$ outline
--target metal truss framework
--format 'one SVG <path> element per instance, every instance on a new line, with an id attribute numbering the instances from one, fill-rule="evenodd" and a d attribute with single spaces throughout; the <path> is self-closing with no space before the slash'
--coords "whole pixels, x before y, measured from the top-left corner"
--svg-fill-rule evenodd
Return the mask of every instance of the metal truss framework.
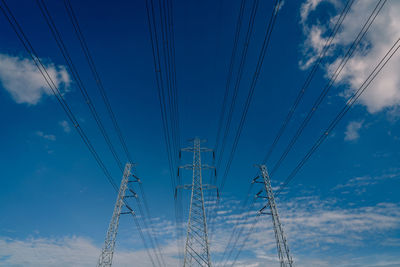
<path id="1" fill-rule="evenodd" d="M 262 208 L 258 211 L 263 214 L 271 215 L 275 236 L 278 254 L 280 265 L 282 267 L 293 267 L 293 261 L 290 255 L 290 253 L 286 238 L 284 234 L 283 227 L 280 221 L 275 201 L 274 194 L 272 190 L 270 179 L 267 169 L 265 165 L 260 165 L 261 176 L 254 177 L 253 183 L 260 183 L 264 184 L 264 189 L 260 190 L 255 196 L 259 198 L 263 198 L 268 200 L 267 204 Z M 266 196 L 261 195 L 265 189 Z M 269 212 L 265 211 L 269 207 Z M 259 180 L 262 179 L 262 181 Z"/>
<path id="2" fill-rule="evenodd" d="M 212 149 L 204 148 L 201 147 L 202 140 L 196 138 L 190 141 L 193 141 L 193 147 L 184 148 L 180 151 L 193 152 L 193 163 L 178 167 L 184 169 L 192 169 L 193 173 L 192 185 L 186 185 L 180 186 L 186 189 L 191 189 L 191 198 L 187 231 L 187 236 L 184 255 L 184 267 L 198 266 L 207 267 L 211 267 L 211 262 L 208 239 L 206 216 L 204 202 L 203 190 L 214 188 L 216 186 L 206 185 L 202 185 L 202 169 L 211 169 L 215 167 L 204 164 L 201 163 L 201 152 L 212 152 Z"/>
<path id="3" fill-rule="evenodd" d="M 114 250 L 118 229 L 120 216 L 122 214 L 130 214 L 134 215 L 133 209 L 126 203 L 125 198 L 132 197 L 136 198 L 137 196 L 133 190 L 128 187 L 128 183 L 133 182 L 140 182 L 136 177 L 131 174 L 132 164 L 128 162 L 125 166 L 123 177 L 121 183 L 118 194 L 113 213 L 112 218 L 110 222 L 105 240 L 104 246 L 97 265 L 99 267 L 111 267 L 113 258 Z M 124 205 L 128 211 L 122 212 Z M 134 180 L 130 180 L 130 176 L 136 179 Z M 126 193 L 127 189 L 129 191 L 128 196 Z"/>

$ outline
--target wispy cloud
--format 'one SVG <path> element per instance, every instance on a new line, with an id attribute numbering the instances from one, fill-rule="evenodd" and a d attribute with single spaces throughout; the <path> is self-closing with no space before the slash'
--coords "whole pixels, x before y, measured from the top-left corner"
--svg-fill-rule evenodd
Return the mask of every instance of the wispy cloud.
<path id="1" fill-rule="evenodd" d="M 65 133 L 70 133 L 71 129 L 69 123 L 65 120 L 61 121 L 60 120 L 59 124 L 62 128 Z"/>
<path id="2" fill-rule="evenodd" d="M 43 138 L 47 140 L 54 141 L 56 140 L 56 136 L 52 134 L 45 134 L 45 133 L 41 131 L 37 131 L 36 134 L 38 136 Z"/>
<path id="3" fill-rule="evenodd" d="M 303 196 L 294 198 L 288 201 L 278 200 L 278 207 L 290 247 L 296 262 L 296 266 L 346 266 L 344 262 L 360 262 L 352 266 L 363 266 L 359 258 L 354 257 L 345 259 L 343 255 L 339 256 L 335 259 L 318 259 L 317 254 L 322 255 L 325 251 L 334 249 L 338 247 L 351 249 L 356 248 L 367 247 L 370 240 L 374 242 L 383 242 L 387 238 L 381 234 L 400 228 L 400 205 L 392 203 L 381 203 L 371 206 L 349 207 L 338 205 L 339 199 L 334 198 L 323 200 L 316 196 Z M 213 259 L 218 267 L 221 262 L 221 257 L 233 228 L 236 224 L 238 230 L 243 229 L 237 243 L 242 244 L 247 232 L 253 225 L 256 212 L 263 204 L 256 205 L 246 211 L 240 211 L 237 204 L 231 204 L 227 202 L 221 210 L 230 210 L 226 213 L 220 213 L 216 222 L 216 228 L 211 244 L 213 253 Z M 273 230 L 270 217 L 265 215 L 255 226 L 254 234 L 250 236 L 241 256 L 234 266 L 248 266 L 255 264 L 254 266 L 265 266 L 265 264 L 277 264 L 276 249 Z M 371 261 L 371 266 L 379 266 L 378 262 Z M 314 251 L 314 256 L 305 256 L 310 251 Z M 239 245 L 232 254 L 231 260 L 237 251 Z M 246 220 L 249 215 L 250 219 Z"/>
<path id="4" fill-rule="evenodd" d="M 385 174 L 378 176 L 363 176 L 355 177 L 350 179 L 346 182 L 342 184 L 339 184 L 332 189 L 333 190 L 354 189 L 355 193 L 359 194 L 365 192 L 365 188 L 370 186 L 375 185 L 384 181 L 399 178 L 400 176 L 400 172 L 396 171 L 398 172 L 394 172 Z M 348 191 L 343 191 L 346 192 Z"/>
<path id="5" fill-rule="evenodd" d="M 400 228 L 400 206 L 395 203 L 379 203 L 374 205 L 355 207 L 348 207 L 337 204 L 339 200 L 333 198 L 323 200 L 316 196 L 307 195 L 293 198 L 286 201 L 280 198 L 277 202 L 280 214 L 291 250 L 295 260 L 296 266 L 324 266 L 328 267 L 339 266 L 355 267 L 360 266 L 395 266 L 400 263 L 395 254 L 387 253 L 383 262 L 381 248 L 396 247 L 396 237 L 391 234 Z M 0 236 L 0 266 L 61 266 L 92 266 L 96 263 L 100 253 L 100 244 L 95 244 L 90 238 L 72 236 L 59 238 L 38 238 L 14 239 Z M 238 223 L 238 229 L 244 229 L 238 243 L 240 244 L 253 223 L 259 203 L 249 208 L 245 211 L 241 210 L 236 200 L 228 199 L 222 199 L 220 207 L 221 212 L 216 218 L 211 248 L 214 266 L 219 266 L 221 262 L 221 257 L 233 229 L 233 225 Z M 235 266 L 253 266 L 278 265 L 276 249 L 271 220 L 269 216 L 265 215 L 258 222 Z M 118 244 L 114 258 L 114 266 L 129 266 L 133 262 L 139 266 L 146 267 L 151 266 L 146 251 L 135 246 L 129 246 L 124 237 L 129 236 L 137 246 L 137 236 L 131 236 L 132 230 L 130 226 L 128 232 L 122 230 L 118 236 Z M 176 239 L 174 222 L 165 219 L 155 218 L 152 222 L 155 234 L 159 239 L 167 266 L 178 266 L 178 247 Z M 364 247 L 368 247 L 368 241 L 372 241 L 375 253 L 371 253 L 367 256 L 363 257 L 346 253 L 338 254 L 336 248 L 340 247 L 341 251 Z M 232 256 L 238 251 L 236 247 Z M 249 216 L 250 220 L 243 220 Z M 144 228 L 145 233 L 150 230 Z M 328 251 L 330 256 L 325 256 Z"/>
<path id="6" fill-rule="evenodd" d="M 307 0 L 301 5 L 300 12 L 301 21 L 299 21 L 303 24 L 305 23 L 310 13 L 315 10 L 318 5 L 325 0 Z"/>
<path id="7" fill-rule="evenodd" d="M 54 238 L 32 238 L 22 239 L 0 238 L 0 266 L 21 266 L 44 267 L 56 266 L 63 267 L 79 266 L 82 267 L 95 265 L 99 258 L 101 249 L 93 243 L 89 238 L 73 236 L 72 237 Z M 148 259 L 147 254 L 144 250 L 135 251 L 121 250 L 117 250 L 114 256 L 113 266 L 131 266 L 133 261 L 138 266 L 151 266 Z M 177 262 L 174 258 L 170 257 L 166 253 L 165 257 L 167 266 L 178 266 Z"/>
<path id="8" fill-rule="evenodd" d="M 343 96 L 348 96 L 358 89 L 359 87 L 386 52 L 400 36 L 400 18 L 398 14 L 400 11 L 400 1 L 388 1 L 380 12 L 374 23 L 371 27 L 360 48 L 347 63 L 337 81 L 337 84 L 346 84 L 348 88 Z M 359 99 L 361 104 L 367 107 L 368 111 L 372 113 L 386 109 L 397 108 L 400 104 L 400 77 L 397 72 L 400 67 L 400 56 L 396 55 L 375 80 L 371 86 Z M 325 70 L 327 76 L 330 76 L 343 56 L 342 54 L 351 44 L 377 3 L 375 0 L 355 1 L 334 41 L 334 50 L 327 54 Z M 319 18 L 315 20 L 307 19 L 313 11 L 317 12 L 319 7 L 322 2 L 333 3 L 337 1 L 307 0 L 302 6 L 300 13 L 305 35 L 304 48 L 304 57 L 300 62 L 301 68 L 308 68 L 321 50 L 324 43 L 325 39 L 338 16 Z M 334 4 L 335 9 L 339 12 L 344 5 Z"/>
<path id="9" fill-rule="evenodd" d="M 359 132 L 363 125 L 363 121 L 353 121 L 349 123 L 346 128 L 344 140 L 349 141 L 353 141 L 359 139 L 360 135 L 359 136 Z"/>
<path id="10" fill-rule="evenodd" d="M 50 89 L 41 74 L 37 69 L 35 64 L 32 60 L 25 58 L 13 56 L 5 54 L 0 54 L 0 81 L 2 85 L 11 95 L 15 102 L 20 104 L 24 103 L 32 105 L 36 105 L 44 96 L 51 95 Z M 64 66 L 60 65 L 56 65 L 50 62 L 45 65 L 46 69 L 55 84 L 63 91 L 67 91 L 70 84 L 70 77 Z"/>
<path id="11" fill-rule="evenodd" d="M 30 238 L 23 240 L 7 238 L 1 238 L 0 241 L 0 266 L 62 266 L 75 266 L 78 262 L 80 266 L 90 266 L 97 262 L 98 248 L 94 247 L 90 240 L 80 237 L 65 237 L 60 239 L 44 238 Z"/>

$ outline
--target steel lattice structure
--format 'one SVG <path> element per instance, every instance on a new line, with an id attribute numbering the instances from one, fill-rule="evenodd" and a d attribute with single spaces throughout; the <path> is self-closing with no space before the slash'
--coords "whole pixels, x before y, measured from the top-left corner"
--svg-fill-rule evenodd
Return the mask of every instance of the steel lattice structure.
<path id="1" fill-rule="evenodd" d="M 125 203 L 126 191 L 128 188 L 129 177 L 131 176 L 131 172 L 132 164 L 128 162 L 125 166 L 123 177 L 121 183 L 118 194 L 113 213 L 112 218 L 110 222 L 105 241 L 104 246 L 97 265 L 99 267 L 111 267 L 113 257 L 116 238 L 118 230 L 120 215 L 124 213 L 133 213 L 133 210 Z M 129 211 L 127 212 L 121 212 L 124 205 L 126 206 Z M 131 191 L 135 196 L 134 192 Z"/>
<path id="2" fill-rule="evenodd" d="M 266 196 L 261 196 L 262 190 L 255 195 L 260 198 L 264 198 L 268 200 L 268 202 L 260 211 L 260 213 L 265 214 L 271 215 L 275 236 L 278 254 L 280 265 L 282 267 L 293 267 L 293 261 L 291 256 L 286 238 L 283 229 L 283 227 L 280 221 L 275 201 L 274 194 L 272 189 L 269 175 L 267 169 L 265 165 L 260 165 L 259 168 L 260 168 L 262 181 L 260 181 L 260 176 L 256 177 L 252 182 L 259 183 L 263 183 Z M 264 211 L 269 207 L 269 212 Z"/>
<path id="3" fill-rule="evenodd" d="M 191 189 L 191 197 L 189 215 L 187 230 L 187 234 L 184 257 L 184 267 L 199 266 L 211 267 L 211 262 L 208 239 L 206 216 L 204 202 L 203 190 L 212 188 L 212 185 L 203 185 L 202 180 L 202 169 L 214 168 L 214 167 L 201 163 L 201 152 L 212 151 L 211 149 L 201 147 L 202 140 L 196 138 L 191 141 L 193 141 L 193 147 L 184 148 L 182 151 L 193 152 L 193 164 L 189 164 L 179 167 L 185 169 L 192 169 L 193 175 L 192 184 L 183 186 L 185 189 Z"/>

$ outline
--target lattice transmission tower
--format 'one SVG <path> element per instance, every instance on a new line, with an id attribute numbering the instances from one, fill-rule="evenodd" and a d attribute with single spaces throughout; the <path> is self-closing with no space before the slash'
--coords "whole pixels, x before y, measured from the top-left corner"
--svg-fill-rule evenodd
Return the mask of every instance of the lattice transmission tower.
<path id="1" fill-rule="evenodd" d="M 120 216 L 122 214 L 130 214 L 135 215 L 133 209 L 126 203 L 125 198 L 137 198 L 135 191 L 129 188 L 128 184 L 132 182 L 140 182 L 139 179 L 131 174 L 132 164 L 130 163 L 126 163 L 124 171 L 123 176 L 119 190 L 113 213 L 108 229 L 105 240 L 104 246 L 101 253 L 97 266 L 100 267 L 111 267 L 113 258 L 114 250 L 118 229 Z M 125 207 L 127 211 L 123 211 L 123 207 Z"/>
<path id="2" fill-rule="evenodd" d="M 211 267 L 211 262 L 208 238 L 207 225 L 204 201 L 204 196 L 203 191 L 207 189 L 213 189 L 217 187 L 210 185 L 204 185 L 202 181 L 202 169 L 214 169 L 215 167 L 206 164 L 202 164 L 201 159 L 201 152 L 212 152 L 213 150 L 200 146 L 203 141 L 196 137 L 195 139 L 191 140 L 193 142 L 193 146 L 182 149 L 181 151 L 192 152 L 193 154 L 193 163 L 180 166 L 181 169 L 191 169 L 193 173 L 192 184 L 181 186 L 185 189 L 191 189 L 191 195 L 189 215 L 187 229 L 187 235 L 184 256 L 184 267 L 198 266 L 207 267 Z"/>
<path id="3" fill-rule="evenodd" d="M 282 225 L 280 221 L 270 180 L 269 174 L 265 165 L 259 165 L 261 176 L 254 177 L 253 183 L 259 183 L 264 184 L 264 188 L 257 193 L 256 196 L 258 198 L 263 198 L 268 201 L 266 205 L 261 208 L 259 212 L 263 214 L 271 215 L 277 247 L 279 261 L 281 267 L 293 267 L 293 261 L 289 250 L 288 243 L 285 236 Z M 264 191 L 267 195 L 262 195 Z M 269 212 L 265 211 L 269 208 Z"/>

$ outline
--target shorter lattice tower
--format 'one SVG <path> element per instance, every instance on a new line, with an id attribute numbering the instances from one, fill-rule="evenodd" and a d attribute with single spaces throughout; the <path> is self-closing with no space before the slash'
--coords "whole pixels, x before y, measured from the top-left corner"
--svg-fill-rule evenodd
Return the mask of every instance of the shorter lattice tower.
<path id="1" fill-rule="evenodd" d="M 213 169 L 214 167 L 201 163 L 201 152 L 212 152 L 212 149 L 201 147 L 202 140 L 196 138 L 192 140 L 193 146 L 180 150 L 193 153 L 193 163 L 178 167 L 184 169 L 191 169 L 193 173 L 192 184 L 181 186 L 186 189 L 191 189 L 191 196 L 187 233 L 184 256 L 184 267 L 198 266 L 207 267 L 211 267 L 211 262 L 208 238 L 206 216 L 204 202 L 204 196 L 203 191 L 207 189 L 212 189 L 217 187 L 210 185 L 204 185 L 202 182 L 202 169 Z"/>
<path id="2" fill-rule="evenodd" d="M 290 253 L 286 238 L 284 234 L 283 227 L 280 221 L 275 201 L 274 194 L 272 189 L 269 175 L 267 169 L 265 165 L 259 165 L 261 176 L 254 177 L 253 183 L 259 183 L 264 184 L 264 189 L 260 190 L 256 195 L 257 198 L 263 198 L 268 201 L 266 205 L 261 208 L 259 212 L 263 214 L 271 215 L 277 247 L 279 261 L 281 267 L 293 267 L 293 261 L 290 255 Z M 263 192 L 265 191 L 266 195 L 264 197 Z M 265 210 L 269 208 L 269 212 Z"/>
<path id="3" fill-rule="evenodd" d="M 100 267 L 111 267 L 113 258 L 114 250 L 118 229 L 120 216 L 122 214 L 130 214 L 134 215 L 133 209 L 126 203 L 125 199 L 129 197 L 137 197 L 136 193 L 127 185 L 131 182 L 140 182 L 139 179 L 131 174 L 132 164 L 130 163 L 126 163 L 124 171 L 123 176 L 119 190 L 113 213 L 112 218 L 110 222 L 106 236 L 104 246 L 101 253 L 97 266 Z M 122 211 L 124 206 L 128 211 Z M 128 195 L 125 191 L 129 191 Z"/>

